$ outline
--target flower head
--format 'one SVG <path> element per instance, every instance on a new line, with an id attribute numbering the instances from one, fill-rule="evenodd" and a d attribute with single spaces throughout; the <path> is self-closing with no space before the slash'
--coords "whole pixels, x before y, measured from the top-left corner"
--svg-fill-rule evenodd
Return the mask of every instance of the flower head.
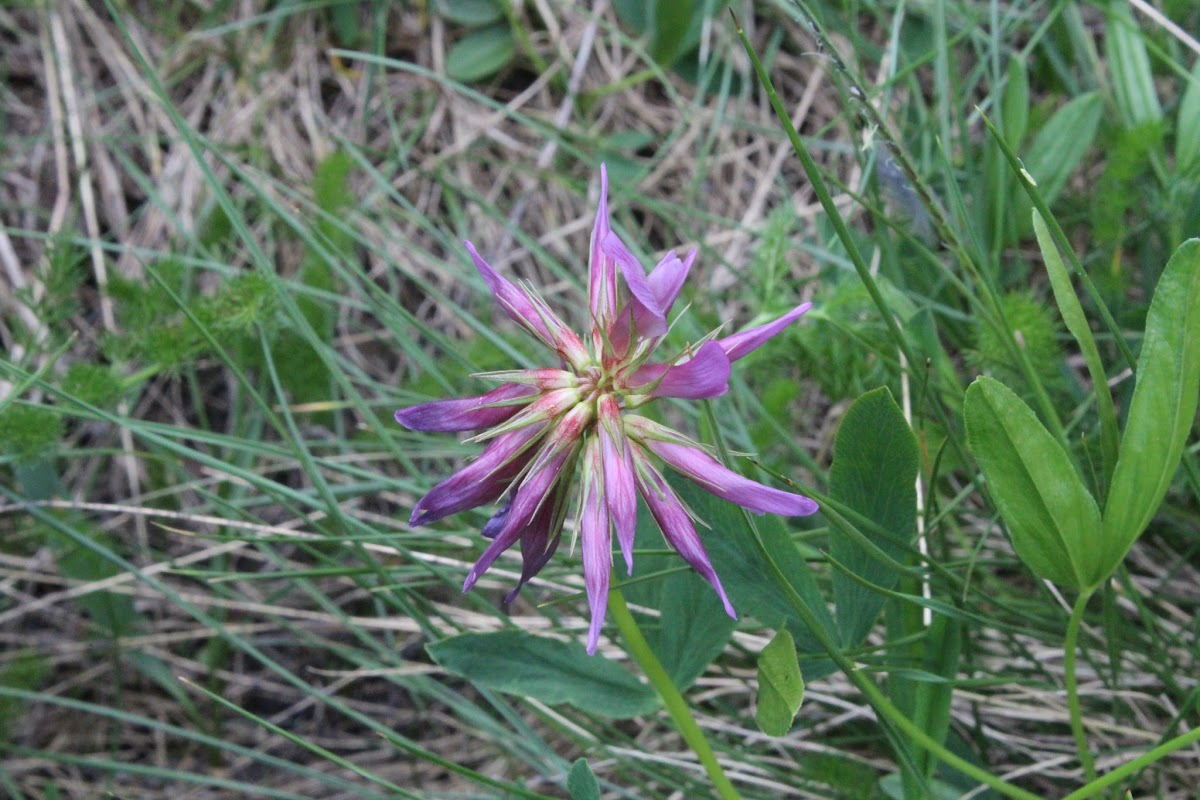
<path id="1" fill-rule="evenodd" d="M 503 551 L 520 541 L 523 564 L 520 580 L 507 601 L 546 564 L 559 545 L 568 510 L 574 504 L 591 616 L 587 647 L 594 654 L 604 618 L 612 564 L 613 533 L 630 575 L 639 495 L 669 543 L 715 589 L 730 616 L 736 616 L 686 508 L 659 470 L 660 460 L 705 490 L 757 513 L 804 515 L 816 512 L 817 504 L 807 497 L 761 485 L 726 468 L 688 437 L 634 412 L 659 397 L 706 400 L 727 392 L 732 362 L 748 354 L 804 314 L 812 304 L 805 303 L 767 324 L 722 338 L 711 339 L 664 360 L 655 360 L 668 327 L 666 320 L 697 254 L 694 249 L 681 259 L 672 250 L 648 274 L 610 227 L 607 205 L 607 173 L 601 165 L 600 200 L 591 239 L 588 270 L 589 328 L 582 337 L 573 332 L 531 288 L 513 283 L 491 267 L 468 241 L 465 246 L 500 307 L 520 326 L 557 356 L 560 366 L 489 374 L 501 385 L 481 396 L 432 402 L 400 410 L 395 417 L 403 426 L 420 431 L 480 431 L 472 440 L 487 443 L 480 457 L 430 490 L 414 507 L 410 525 L 426 524 L 472 507 L 501 504 L 481 532 L 491 541 L 463 583 L 467 592 Z"/>

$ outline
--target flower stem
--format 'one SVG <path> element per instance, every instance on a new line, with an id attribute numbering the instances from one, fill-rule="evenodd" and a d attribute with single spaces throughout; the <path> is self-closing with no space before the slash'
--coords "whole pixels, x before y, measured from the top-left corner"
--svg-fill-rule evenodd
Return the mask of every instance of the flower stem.
<path id="1" fill-rule="evenodd" d="M 1064 644 L 1064 663 L 1065 681 L 1071 729 L 1074 737 L 1080 762 L 1083 768 L 1086 781 L 1090 783 L 1096 780 L 1097 776 L 1094 760 L 1088 746 L 1086 732 L 1083 726 L 1081 709 L 1078 692 L 1076 661 L 1077 657 L 1077 643 L 1085 608 L 1093 593 L 1089 590 L 1081 593 L 1077 599 L 1068 623 Z"/>
<path id="2" fill-rule="evenodd" d="M 619 590 L 611 589 L 608 599 L 608 609 L 626 643 L 629 652 L 661 697 L 672 719 L 686 742 L 696 755 L 722 800 L 740 800 L 740 796 L 720 766 L 712 749 L 691 712 L 686 701 L 651 649 Z"/>

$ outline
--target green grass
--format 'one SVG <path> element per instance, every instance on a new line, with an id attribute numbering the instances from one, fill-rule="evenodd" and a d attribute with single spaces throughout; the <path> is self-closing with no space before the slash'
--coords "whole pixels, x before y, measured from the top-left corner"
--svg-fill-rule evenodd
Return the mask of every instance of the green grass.
<path id="1" fill-rule="evenodd" d="M 565 797 L 571 763 L 586 757 L 606 797 L 710 796 L 705 776 L 663 712 L 622 721 L 473 684 L 433 664 L 423 645 L 460 633 L 516 628 L 578 642 L 587 630 L 578 553 L 565 546 L 511 608 L 500 606 L 520 567 L 503 557 L 469 595 L 459 587 L 482 547 L 483 510 L 415 530 L 405 523 L 415 500 L 479 448 L 448 435 L 411 434 L 391 420 L 396 407 L 485 389 L 471 374 L 543 362 L 489 298 L 460 241 L 469 237 L 500 271 L 528 279 L 578 323 L 599 162 L 609 165 L 614 226 L 645 263 L 671 248 L 700 248 L 670 341 L 694 341 L 724 322 L 734 331 L 813 299 L 806 319 L 745 360 L 709 416 L 681 403 L 662 413 L 685 430 L 753 456 L 768 472 L 827 494 L 834 436 L 851 401 L 881 384 L 902 399 L 919 449 L 927 554 L 902 541 L 898 559 L 926 576 L 938 615 L 953 620 L 962 655 L 945 665 L 920 616 L 921 580 L 902 578 L 869 639 L 846 651 L 904 712 L 936 732 L 930 685 L 949 686 L 947 748 L 1039 797 L 1063 796 L 1083 785 L 1063 692 L 1063 641 L 1073 600 L 1046 587 L 1014 555 L 964 435 L 962 393 L 977 374 L 993 375 L 1025 399 L 1097 486 L 1105 477 L 1094 385 L 1056 306 L 1030 221 L 1031 204 L 980 117 L 985 113 L 1034 177 L 1094 289 L 1076 284 L 1122 422 L 1133 390 L 1126 357 L 1139 351 L 1148 303 L 1168 256 L 1200 226 L 1200 78 L 1191 44 L 1122 5 L 941 0 L 921 5 L 883 2 L 734 4 L 784 104 L 794 119 L 847 227 L 839 237 L 748 66 L 729 14 L 717 9 L 695 42 L 640 38 L 628 18 L 580 4 L 500 6 L 516 54 L 494 75 L 461 84 L 438 68 L 472 26 L 428 7 L 381 3 L 276 4 L 0 11 L 0 157 L 0 723 L 0 792 L 16 797 Z M 1193 433 L 1167 499 L 1144 537 L 1086 610 L 1079 654 L 1084 723 L 1102 774 L 1197 726 L 1200 456 Z M 790 736 L 770 740 L 754 726 L 755 661 L 780 621 L 743 614 L 733 638 L 684 695 L 742 797 L 880 797 L 926 790 L 895 779 L 906 752 L 870 719 L 863 695 L 815 651 L 804 705 Z M 1148 764 L 1127 782 L 1136 798 L 1195 796 L 1196 746 Z M 826 601 L 833 599 L 830 541 L 845 531 L 822 516 L 786 523 Z M 659 539 L 646 548 L 628 593 L 635 606 L 680 573 Z M 1160 6 L 1185 32 L 1200 29 L 1198 10 L 1181 0 Z M 953 797 L 977 784 L 944 766 L 933 774 Z M 610 619 L 601 656 L 629 664 Z"/>

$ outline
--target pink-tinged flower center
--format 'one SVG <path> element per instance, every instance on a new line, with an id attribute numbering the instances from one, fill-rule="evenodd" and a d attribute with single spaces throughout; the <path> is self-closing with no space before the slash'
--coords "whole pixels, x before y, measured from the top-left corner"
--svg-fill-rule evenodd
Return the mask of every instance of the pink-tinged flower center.
<path id="1" fill-rule="evenodd" d="M 469 254 L 500 307 L 511 319 L 557 357 L 558 366 L 483 374 L 500 385 L 481 396 L 431 402 L 397 411 L 396 421 L 416 431 L 479 431 L 469 441 L 488 443 L 479 458 L 430 490 L 414 507 L 410 525 L 427 524 L 467 509 L 495 504 L 498 508 L 482 529 L 490 544 L 463 584 L 468 590 L 504 550 L 520 541 L 523 563 L 520 580 L 508 600 L 546 564 L 560 542 L 569 508 L 574 508 L 592 621 L 588 633 L 588 653 L 597 647 L 611 572 L 613 534 L 630 574 L 633 568 L 633 544 L 640 496 L 661 529 L 666 541 L 713 586 L 731 617 L 735 615 L 686 508 L 654 463 L 657 459 L 706 490 L 757 513 L 800 515 L 816 512 L 816 504 L 806 497 L 759 484 L 723 466 L 688 437 L 632 412 L 657 398 L 713 399 L 727 392 L 732 362 L 744 357 L 803 315 L 811 305 L 805 302 L 772 322 L 722 338 L 710 338 L 664 356 L 658 352 L 668 330 L 667 319 L 696 256 L 694 249 L 681 258 L 671 251 L 648 273 L 612 230 L 607 209 L 607 174 L 602 166 L 600 201 L 591 239 L 588 268 L 589 327 L 582 335 L 574 333 L 530 285 L 511 281 L 491 267 L 467 241 Z"/>

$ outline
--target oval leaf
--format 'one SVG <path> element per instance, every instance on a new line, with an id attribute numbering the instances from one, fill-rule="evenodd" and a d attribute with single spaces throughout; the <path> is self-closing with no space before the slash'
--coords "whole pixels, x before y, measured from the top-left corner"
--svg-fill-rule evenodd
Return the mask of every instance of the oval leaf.
<path id="1" fill-rule="evenodd" d="M 488 633 L 460 635 L 427 645 L 426 650 L 439 666 L 480 686 L 523 697 L 530 697 L 551 705 L 565 703 L 587 712 L 614 719 L 627 718 L 648 713 L 657 707 L 658 699 L 654 691 L 621 666 L 604 658 L 588 656 L 582 644 L 535 636 L 522 631 L 506 630 Z"/>
<path id="2" fill-rule="evenodd" d="M 1135 388 L 1104 514 L 1105 547 L 1095 580 L 1102 580 L 1121 560 L 1156 512 L 1176 471 L 1196 413 L 1200 387 L 1200 239 L 1190 239 L 1175 251 L 1161 276 L 1148 312 L 1142 349 L 1139 355 Z"/>
<path id="3" fill-rule="evenodd" d="M 884 552 L 896 560 L 902 560 L 908 544 L 916 535 L 916 500 L 915 485 L 918 469 L 918 449 L 916 440 L 901 410 L 886 387 L 880 387 L 861 396 L 850 406 L 837 432 L 829 480 L 830 494 L 879 525 L 892 535 L 873 542 Z M 844 647 L 856 647 L 870 630 L 886 597 L 837 570 L 832 577 L 837 623 Z M 889 589 L 894 587 L 899 576 L 891 566 L 872 557 L 863 546 L 846 536 L 832 535 L 829 543 L 831 555 L 851 572 L 868 582 Z"/>
<path id="4" fill-rule="evenodd" d="M 1094 560 L 1101 528 L 1099 509 L 1091 495 L 1083 485 L 1069 457 L 1025 403 L 1017 395 L 992 378 L 980 377 L 969 386 L 963 407 L 969 444 L 982 470 L 994 502 L 1007 525 L 1014 548 L 1022 561 L 1041 577 L 1076 590 L 1093 584 L 1087 560 Z"/>
<path id="5" fill-rule="evenodd" d="M 449 50 L 446 61 L 446 72 L 453 79 L 463 82 L 473 82 L 491 76 L 512 60 L 515 54 L 515 44 L 508 26 L 501 24 L 474 31 L 456 42 Z"/>
<path id="6" fill-rule="evenodd" d="M 786 628 L 781 628 L 767 646 L 763 648 L 758 660 L 758 685 L 756 721 L 760 729 L 769 736 L 782 737 L 789 732 L 803 699 L 805 687 L 799 666 L 793 639 Z"/>
<path id="7" fill-rule="evenodd" d="M 438 0 L 435 5 L 438 14 L 445 19 L 458 24 L 470 27 L 478 27 L 500 21 L 504 15 L 504 10 L 496 0 Z"/>
<path id="8" fill-rule="evenodd" d="M 581 758 L 574 762 L 568 776 L 568 792 L 571 800 L 601 800 L 601 791 L 597 780 L 586 760 Z"/>

